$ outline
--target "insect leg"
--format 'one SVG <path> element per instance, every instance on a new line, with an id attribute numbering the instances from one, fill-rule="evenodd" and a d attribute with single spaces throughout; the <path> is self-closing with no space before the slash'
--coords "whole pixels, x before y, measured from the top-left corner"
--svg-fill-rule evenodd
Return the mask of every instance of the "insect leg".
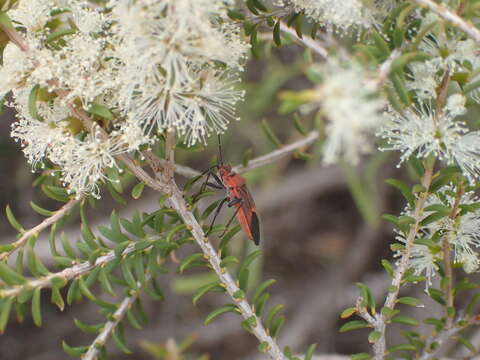
<path id="1" fill-rule="evenodd" d="M 216 209 L 213 219 L 207 232 L 206 233 L 207 236 L 211 231 L 215 222 L 216 219 L 219 213 L 223 207 L 224 205 L 229 199 L 230 198 L 226 197 L 220 202 Z"/>
<path id="2" fill-rule="evenodd" d="M 235 211 L 233 215 L 229 220 L 224 230 L 220 236 L 219 236 L 220 238 L 224 236 L 228 230 L 231 224 L 235 218 L 241 208 L 239 205 Z M 229 207 L 239 203 L 243 201 L 242 199 L 233 199 L 229 204 L 228 203 Z M 230 205 L 231 204 L 233 205 Z"/>

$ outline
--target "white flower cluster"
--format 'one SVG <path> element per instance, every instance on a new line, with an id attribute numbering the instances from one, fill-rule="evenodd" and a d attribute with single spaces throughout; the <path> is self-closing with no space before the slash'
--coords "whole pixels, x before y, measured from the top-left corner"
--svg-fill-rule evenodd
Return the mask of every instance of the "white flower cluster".
<path id="1" fill-rule="evenodd" d="M 396 150 L 401 152 L 401 163 L 414 154 L 421 159 L 433 155 L 451 165 L 458 165 L 466 178 L 472 182 L 480 176 L 480 131 L 469 131 L 464 121 L 457 119 L 466 112 L 465 105 L 465 97 L 460 94 L 453 94 L 447 100 L 447 104 L 441 113 L 437 114 L 430 101 L 422 101 L 417 105 L 410 108 L 401 113 L 391 110 L 387 113 L 388 119 L 382 125 L 377 135 L 386 139 L 387 145 L 380 150 Z"/>
<path id="2" fill-rule="evenodd" d="M 461 264 L 465 272 L 470 273 L 480 270 L 480 209 L 463 214 L 459 213 L 455 218 L 445 217 L 440 220 L 429 224 L 421 228 L 418 234 L 418 239 L 431 239 L 435 238 L 438 245 L 437 249 L 428 246 L 420 243 L 414 243 L 411 253 L 409 266 L 414 269 L 416 275 L 425 275 L 427 279 L 427 287 L 431 284 L 431 280 L 435 275 L 438 268 L 437 264 L 443 260 L 443 253 L 442 248 L 444 239 L 448 241 L 451 250 L 454 254 L 454 263 Z M 452 208 L 454 207 L 457 189 L 450 185 L 442 188 L 434 195 L 430 195 L 426 203 L 426 207 L 438 205 L 446 206 Z M 478 204 L 479 199 L 471 191 L 462 195 L 459 201 L 460 205 L 469 205 Z M 396 239 L 404 244 L 406 241 L 404 234 L 399 234 Z M 423 217 L 424 219 L 431 214 L 428 210 Z M 411 211 L 407 210 L 404 215 L 411 216 Z"/>
<path id="3" fill-rule="evenodd" d="M 349 31 L 353 28 L 357 29 L 373 27 L 379 19 L 383 18 L 387 15 L 389 10 L 394 6 L 394 0 L 386 0 L 374 1 L 367 5 L 361 0 L 344 0 L 340 1 L 336 0 L 284 0 L 279 3 L 280 6 L 285 6 L 292 5 L 297 12 L 302 11 L 312 20 L 334 31 L 340 32 L 342 34 Z"/>
<path id="4" fill-rule="evenodd" d="M 247 56 L 248 46 L 240 37 L 238 28 L 227 21 L 226 10 L 233 1 L 217 0 L 125 0 L 111 1 L 106 8 L 81 0 L 21 0 L 8 14 L 20 30 L 22 41 L 28 49 L 20 49 L 13 42 L 8 44 L 3 55 L 3 64 L 0 68 L 0 98 L 11 92 L 13 97 L 11 105 L 16 107 L 18 120 L 13 126 L 12 136 L 21 142 L 25 154 L 34 169 L 46 159 L 55 166 L 69 190 L 79 196 L 85 193 L 99 196 L 98 180 L 106 180 L 105 168 L 117 167 L 114 156 L 136 150 L 155 141 L 157 132 L 176 130 L 189 146 L 204 140 L 212 132 L 224 132 L 230 120 L 235 119 L 235 105 L 244 95 L 234 87 Z M 102 131 L 97 125 L 89 129 L 71 112 L 72 106 L 89 111 L 93 104 L 106 107 L 116 116 Z M 37 89 L 38 95 L 32 100 L 32 89 Z M 36 109 L 36 114 L 32 114 L 32 103 Z"/>
<path id="5" fill-rule="evenodd" d="M 314 97 L 327 121 L 326 130 L 326 138 L 323 150 L 325 164 L 335 163 L 342 159 L 353 164 L 357 163 L 361 155 L 371 151 L 373 135 L 378 127 L 382 123 L 385 101 L 377 96 L 375 88 L 368 81 L 367 73 L 363 67 L 356 62 L 342 63 L 332 58 L 319 69 L 324 78 L 320 86 L 316 89 Z"/>

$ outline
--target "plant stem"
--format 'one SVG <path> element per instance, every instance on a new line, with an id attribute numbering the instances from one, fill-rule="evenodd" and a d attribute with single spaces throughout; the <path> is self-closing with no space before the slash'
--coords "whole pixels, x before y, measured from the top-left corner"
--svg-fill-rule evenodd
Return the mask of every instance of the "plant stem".
<path id="1" fill-rule="evenodd" d="M 442 4 L 438 4 L 431 0 L 411 0 L 421 6 L 427 7 L 433 12 L 434 12 L 444 19 L 450 22 L 455 26 L 459 28 L 472 37 L 476 41 L 480 43 L 480 30 L 471 23 L 464 20 L 458 15 L 447 8 Z"/>
<path id="2" fill-rule="evenodd" d="M 6 252 L 0 254 L 0 262 L 5 260 L 18 249 L 24 246 L 31 237 L 36 236 L 41 232 L 48 227 L 52 225 L 68 213 L 81 199 L 75 199 L 68 201 L 65 205 L 55 212 L 55 214 L 45 219 L 40 223 L 34 227 L 22 233 L 21 237 L 16 241 L 12 243 L 13 247 L 12 249 Z"/>

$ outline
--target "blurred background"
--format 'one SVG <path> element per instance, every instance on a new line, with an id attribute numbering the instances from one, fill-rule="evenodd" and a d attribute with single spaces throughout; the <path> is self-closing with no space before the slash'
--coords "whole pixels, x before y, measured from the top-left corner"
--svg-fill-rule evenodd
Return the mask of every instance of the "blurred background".
<path id="1" fill-rule="evenodd" d="M 355 168 L 344 166 L 323 166 L 320 159 L 321 141 L 305 151 L 312 155 L 310 160 L 287 157 L 273 164 L 245 174 L 258 208 L 261 224 L 263 257 L 256 265 L 253 288 L 263 280 L 272 278 L 278 281 L 271 287 L 272 297 L 270 304 L 285 303 L 286 321 L 279 340 L 282 347 L 288 344 L 296 354 L 305 351 L 309 344 L 317 343 L 318 354 L 345 354 L 368 351 L 367 329 L 341 335 L 338 330 L 343 321 L 339 316 L 342 310 L 355 304 L 358 293 L 355 283 L 361 281 L 369 285 L 379 300 L 383 298 L 390 282 L 380 264 L 382 258 L 392 259 L 389 245 L 393 239 L 392 227 L 380 219 L 380 215 L 386 213 L 398 214 L 403 207 L 403 201 L 395 190 L 388 187 L 383 180 L 393 177 L 410 181 L 405 171 L 395 168 L 396 159 L 389 159 L 390 154 L 376 153 L 365 159 Z M 113 343 L 108 346 L 111 359 L 180 359 L 180 357 L 163 357 L 166 351 L 173 354 L 187 348 L 188 358 L 243 360 L 262 358 L 258 355 L 256 339 L 243 330 L 238 316 L 226 314 L 208 326 L 203 325 L 206 315 L 227 300 L 221 294 L 207 294 L 196 307 L 192 305 L 192 294 L 199 287 L 213 279 L 202 270 L 176 274 L 176 264 L 170 262 L 171 274 L 158 279 L 167 296 L 164 302 L 155 302 L 144 296 L 144 305 L 150 324 L 141 331 L 127 326 L 125 338 L 134 355 L 124 355 Z M 295 129 L 292 114 L 278 113 L 281 91 L 303 89 L 312 85 L 303 74 L 311 62 L 299 47 L 292 45 L 278 49 L 262 48 L 263 57 L 249 61 L 242 86 L 247 92 L 246 101 L 239 106 L 240 121 L 232 124 L 223 138 L 225 160 L 234 165 L 241 163 L 246 153 L 251 152 L 253 157 L 265 154 L 274 149 L 261 130 L 261 121 L 265 120 L 285 145 L 302 137 Z M 5 334 L 0 336 L 0 360 L 43 360 L 69 358 L 62 350 L 62 340 L 73 346 L 88 345 L 95 336 L 82 333 L 74 324 L 74 318 L 92 325 L 104 319 L 95 304 L 83 301 L 61 311 L 50 303 L 46 290 L 43 301 L 44 327 L 36 328 L 29 317 L 21 324 L 11 322 Z M 0 118 L 0 204 L 3 210 L 8 203 L 25 228 L 33 226 L 43 219 L 30 208 L 30 200 L 52 211 L 61 205 L 46 198 L 31 185 L 36 175 L 31 173 L 19 146 L 8 136 L 14 116 L 7 108 Z M 158 193 L 147 194 L 137 201 L 129 199 L 127 206 L 116 203 L 104 188 L 100 205 L 91 219 L 94 225 L 104 224 L 113 208 L 123 217 L 129 217 L 133 210 L 150 211 L 158 208 Z M 200 170 L 205 169 L 217 154 L 216 138 L 212 138 L 206 149 L 194 153 L 178 149 L 177 162 Z M 16 234 L 3 215 L 0 219 L 0 244 L 13 242 Z M 235 254 L 246 254 L 256 247 L 239 233 L 232 242 Z M 35 245 L 44 263 L 52 265 L 47 239 L 43 234 Z M 73 241 L 79 237 L 78 219 L 72 215 L 64 227 L 65 234 Z M 321 129 L 322 120 L 309 113 L 299 114 L 305 127 Z M 180 259 L 197 250 L 190 244 L 175 255 Z M 426 300 L 427 307 L 423 309 L 405 309 L 405 315 L 410 311 L 431 311 Z M 221 212 L 225 222 L 231 215 L 231 209 Z M 389 332 L 389 336 L 396 337 L 401 329 Z M 178 177 L 178 183 L 184 183 L 186 179 Z M 205 199 L 205 207 L 214 199 Z M 421 297 L 422 287 L 415 294 Z"/>

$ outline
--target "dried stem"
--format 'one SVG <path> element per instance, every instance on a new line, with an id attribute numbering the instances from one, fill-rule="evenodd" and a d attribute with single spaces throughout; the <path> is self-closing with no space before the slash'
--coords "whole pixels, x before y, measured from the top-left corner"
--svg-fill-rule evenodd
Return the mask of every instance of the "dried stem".
<path id="1" fill-rule="evenodd" d="M 40 223 L 34 227 L 22 233 L 21 237 L 16 241 L 12 243 L 13 247 L 12 249 L 4 253 L 0 254 L 0 261 L 4 261 L 13 253 L 18 249 L 24 246 L 31 237 L 36 236 L 45 229 L 53 224 L 67 214 L 81 199 L 75 199 L 68 202 L 61 208 L 55 212 L 55 214 L 45 219 Z"/>
<path id="2" fill-rule="evenodd" d="M 433 12 L 434 12 L 444 19 L 450 22 L 455 26 L 462 30 L 469 35 L 476 41 L 480 43 L 480 30 L 471 23 L 464 20 L 458 15 L 450 10 L 442 4 L 438 4 L 431 0 L 411 0 L 421 6 L 427 7 Z"/>
<path id="3" fill-rule="evenodd" d="M 130 308 L 137 299 L 141 291 L 136 291 L 135 293 L 123 299 L 118 308 L 113 315 L 113 320 L 108 321 L 105 325 L 102 330 L 95 339 L 89 347 L 88 351 L 82 356 L 82 360 L 97 360 L 99 355 L 100 349 L 106 342 L 115 330 L 118 325 L 124 318 Z"/>

